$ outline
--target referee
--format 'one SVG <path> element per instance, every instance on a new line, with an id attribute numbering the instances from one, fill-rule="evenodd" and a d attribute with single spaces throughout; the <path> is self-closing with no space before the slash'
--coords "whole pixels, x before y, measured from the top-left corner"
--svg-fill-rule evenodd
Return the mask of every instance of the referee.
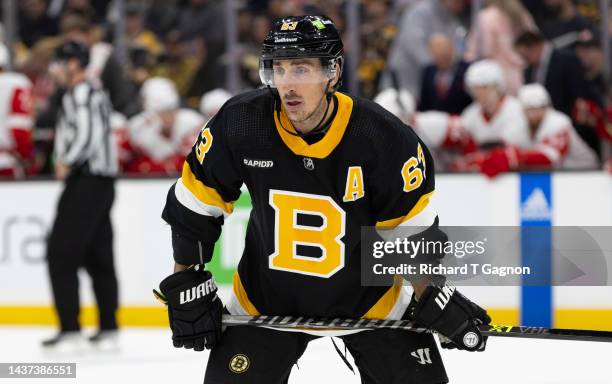
<path id="1" fill-rule="evenodd" d="M 51 71 L 59 85 L 65 88 L 57 123 L 55 143 L 56 159 L 55 173 L 57 178 L 65 181 L 65 187 L 59 201 L 57 213 L 48 241 L 47 260 L 55 307 L 60 321 L 60 332 L 53 338 L 43 341 L 43 347 L 57 349 L 63 346 L 76 347 L 81 343 L 79 316 L 79 285 L 77 271 L 83 266 L 91 277 L 99 312 L 99 331 L 88 339 L 91 343 L 102 346 L 107 340 L 114 344 L 117 334 L 116 312 L 118 307 L 118 287 L 113 258 L 113 237 L 110 213 L 114 198 L 114 179 L 118 171 L 117 151 L 110 126 L 111 103 L 99 86 L 87 80 L 85 69 L 89 61 L 89 49 L 81 43 L 70 41 L 62 44 L 56 49 L 55 58 Z"/>

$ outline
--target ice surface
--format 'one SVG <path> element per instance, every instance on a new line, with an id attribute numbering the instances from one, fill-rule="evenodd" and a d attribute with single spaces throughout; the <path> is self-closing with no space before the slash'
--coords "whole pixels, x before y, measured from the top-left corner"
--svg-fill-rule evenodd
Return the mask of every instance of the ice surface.
<path id="1" fill-rule="evenodd" d="M 44 352 L 40 346 L 40 341 L 54 333 L 53 328 L 39 327 L 0 327 L 0 362 L 77 362 L 77 379 L 52 379 L 49 383 L 117 384 L 130 383 L 156 384 L 181 383 L 202 383 L 208 353 L 176 349 L 171 346 L 169 331 L 164 329 L 129 328 L 122 330 L 119 352 L 97 352 L 87 349 L 77 354 L 52 355 Z M 472 353 L 442 350 L 447 371 L 452 383 L 481 384 L 562 384 L 612 384 L 612 343 L 578 342 L 491 338 L 487 350 L 482 353 Z M 359 376 L 352 374 L 337 355 L 329 339 L 323 338 L 311 342 L 306 352 L 299 362 L 299 369 L 294 367 L 290 380 L 290 384 L 360 383 Z M 0 379 L 0 383 L 42 383 L 41 379 Z"/>

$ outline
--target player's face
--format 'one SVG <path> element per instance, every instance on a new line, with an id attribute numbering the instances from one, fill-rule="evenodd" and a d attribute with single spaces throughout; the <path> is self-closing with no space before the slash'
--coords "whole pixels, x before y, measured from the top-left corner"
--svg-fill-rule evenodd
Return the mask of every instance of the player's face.
<path id="1" fill-rule="evenodd" d="M 305 59 L 275 60 L 273 66 L 274 82 L 276 86 L 285 112 L 291 121 L 296 122 L 304 122 L 316 115 L 321 108 L 325 108 L 325 93 L 326 85 L 329 79 L 324 73 L 319 59 L 315 58 L 309 58 Z"/>
<path id="2" fill-rule="evenodd" d="M 500 96 L 498 89 L 494 86 L 477 86 L 470 89 L 472 96 L 476 102 L 482 106 L 485 110 L 496 107 L 498 102 L 499 102 Z"/>
<path id="3" fill-rule="evenodd" d="M 539 126 L 539 125 L 542 121 L 546 112 L 546 108 L 544 107 L 541 107 L 537 108 L 527 108 L 523 111 L 525 111 L 525 115 L 527 119 L 530 126 L 535 127 Z"/>

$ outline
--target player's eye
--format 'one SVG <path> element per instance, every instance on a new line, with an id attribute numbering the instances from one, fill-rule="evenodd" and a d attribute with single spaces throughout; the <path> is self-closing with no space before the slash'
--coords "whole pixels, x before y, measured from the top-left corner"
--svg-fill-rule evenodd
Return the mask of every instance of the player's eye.
<path id="1" fill-rule="evenodd" d="M 282 76 L 284 73 L 284 69 L 281 67 L 273 67 L 273 74 L 276 76 Z"/>
<path id="2" fill-rule="evenodd" d="M 304 75 L 308 73 L 309 71 L 309 69 L 307 67 L 303 66 L 297 66 L 299 67 L 295 67 L 294 72 L 295 75 Z"/>

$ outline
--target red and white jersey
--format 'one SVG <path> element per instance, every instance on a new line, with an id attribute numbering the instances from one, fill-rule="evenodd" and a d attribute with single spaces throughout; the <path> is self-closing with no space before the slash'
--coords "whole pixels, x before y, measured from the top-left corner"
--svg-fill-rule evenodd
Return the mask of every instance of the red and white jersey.
<path id="1" fill-rule="evenodd" d="M 33 111 L 31 92 L 32 94 L 32 84 L 28 78 L 22 74 L 13 72 L 2 72 L 0 75 L 0 170 L 12 170 L 12 174 L 18 174 L 21 172 L 20 167 L 20 159 L 31 157 L 33 148 L 32 141 Z"/>
<path id="2" fill-rule="evenodd" d="M 495 113 L 491 116 L 486 115 L 479 104 L 475 102 L 466 108 L 462 114 L 462 122 L 465 129 L 470 135 L 479 147 L 492 143 L 498 143 L 506 145 L 513 145 L 524 148 L 530 145 L 530 138 L 528 124 L 521 105 L 517 99 L 511 96 L 505 95 L 501 101 Z"/>
<path id="3" fill-rule="evenodd" d="M 153 112 L 143 112 L 133 117 L 129 121 L 129 132 L 130 142 L 133 147 L 141 151 L 153 160 L 159 162 L 176 155 L 186 156 L 190 152 L 191 148 L 199 133 L 205 123 L 203 116 L 193 110 L 187 109 L 178 109 L 173 127 L 165 134 L 161 120 L 157 114 Z"/>
<path id="4" fill-rule="evenodd" d="M 570 119 L 564 114 L 549 107 L 532 140 L 531 150 L 536 150 L 544 154 L 551 162 L 554 167 L 567 169 L 594 168 L 598 166 L 597 157 L 595 153 L 580 137 L 575 130 Z"/>
<path id="5" fill-rule="evenodd" d="M 451 115 L 445 112 L 435 111 L 428 111 L 415 113 L 413 128 L 429 148 L 438 148 L 443 147 L 450 137 L 458 140 L 463 131 L 463 126 L 460 115 Z"/>

